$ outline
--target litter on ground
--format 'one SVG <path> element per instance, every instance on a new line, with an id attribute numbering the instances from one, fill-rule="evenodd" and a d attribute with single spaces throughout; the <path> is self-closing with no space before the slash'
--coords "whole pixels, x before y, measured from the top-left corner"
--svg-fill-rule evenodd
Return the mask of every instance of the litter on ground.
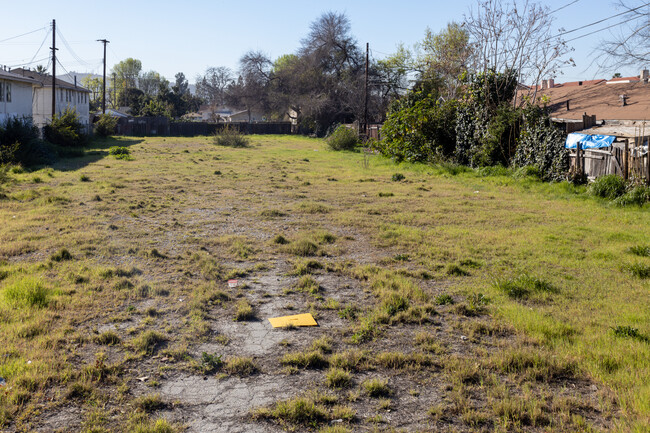
<path id="1" fill-rule="evenodd" d="M 272 318 L 268 319 L 271 324 L 274 328 L 292 326 L 318 326 L 317 322 L 310 313 L 302 314 Z"/>

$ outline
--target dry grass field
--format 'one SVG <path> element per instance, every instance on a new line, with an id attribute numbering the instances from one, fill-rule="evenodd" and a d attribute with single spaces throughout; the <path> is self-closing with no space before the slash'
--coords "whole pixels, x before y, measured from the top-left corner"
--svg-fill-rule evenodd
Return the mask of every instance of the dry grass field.
<path id="1" fill-rule="evenodd" d="M 216 147 L 210 138 L 122 138 L 94 142 L 82 157 L 63 160 L 53 167 L 34 171 L 12 168 L 0 192 L 0 432 L 256 432 L 311 431 L 337 433 L 358 431 L 423 432 L 647 432 L 650 428 L 650 208 L 614 208 L 569 184 L 547 184 L 503 170 L 472 170 L 453 166 L 397 165 L 377 155 L 330 151 L 322 140 L 288 136 L 255 136 L 247 148 Z M 309 312 L 318 320 L 318 327 L 273 329 L 267 318 Z M 117 159 L 107 151 L 113 145 L 128 147 L 131 158 Z M 237 288 L 228 288 L 227 279 L 239 279 Z"/>

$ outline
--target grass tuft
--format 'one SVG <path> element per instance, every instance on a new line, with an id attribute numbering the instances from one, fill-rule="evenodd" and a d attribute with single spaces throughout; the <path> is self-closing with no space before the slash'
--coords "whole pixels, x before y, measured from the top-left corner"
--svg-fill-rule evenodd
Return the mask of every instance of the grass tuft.
<path id="1" fill-rule="evenodd" d="M 630 274 L 637 278 L 646 279 L 650 278 L 650 265 L 642 263 L 634 263 L 636 264 L 629 265 L 625 268 Z"/>
<path id="2" fill-rule="evenodd" d="M 152 330 L 148 330 L 143 332 L 137 337 L 133 341 L 133 345 L 136 350 L 140 352 L 145 354 L 150 355 L 154 354 L 159 347 L 168 339 L 161 334 L 157 332 Z"/>
<path id="3" fill-rule="evenodd" d="M 508 279 L 501 279 L 494 282 L 493 286 L 500 291 L 504 293 L 509 297 L 513 299 L 524 299 L 534 294 L 546 293 L 551 294 L 556 294 L 560 291 L 550 283 L 544 280 L 526 274 L 522 274 L 514 278 Z"/>
<path id="4" fill-rule="evenodd" d="M 362 383 L 362 386 L 368 396 L 372 398 L 388 397 L 390 395 L 391 391 L 387 380 L 375 378 L 366 381 Z"/>
<path id="5" fill-rule="evenodd" d="M 351 386 L 352 382 L 352 378 L 351 374 L 347 371 L 340 368 L 333 367 L 328 370 L 325 376 L 325 385 L 331 388 L 338 389 L 347 388 Z"/>
<path id="6" fill-rule="evenodd" d="M 33 277 L 25 277 L 11 284 L 7 285 L 4 291 L 4 296 L 7 302 L 17 307 L 26 307 L 45 308 L 49 305 L 50 290 L 46 288 L 42 281 Z"/>
<path id="7" fill-rule="evenodd" d="M 51 255 L 50 260 L 57 262 L 65 261 L 74 259 L 73 258 L 72 254 L 66 249 L 64 248 Z"/>
<path id="8" fill-rule="evenodd" d="M 259 369 L 252 358 L 248 357 L 234 357 L 230 358 L 225 362 L 224 369 L 228 374 L 240 376 L 240 377 L 249 376 L 256 373 Z"/>
<path id="9" fill-rule="evenodd" d="M 284 366 L 290 366 L 307 369 L 321 369 L 326 368 L 330 365 L 327 357 L 317 350 L 311 350 L 311 351 L 287 353 L 281 358 L 280 363 Z"/>
<path id="10" fill-rule="evenodd" d="M 247 321 L 254 320 L 256 317 L 252 306 L 246 299 L 242 299 L 237 302 L 235 315 L 234 318 L 235 321 Z"/>
<path id="11" fill-rule="evenodd" d="M 629 248 L 627 251 L 632 254 L 642 257 L 650 257 L 650 246 L 646 245 L 637 245 Z"/>

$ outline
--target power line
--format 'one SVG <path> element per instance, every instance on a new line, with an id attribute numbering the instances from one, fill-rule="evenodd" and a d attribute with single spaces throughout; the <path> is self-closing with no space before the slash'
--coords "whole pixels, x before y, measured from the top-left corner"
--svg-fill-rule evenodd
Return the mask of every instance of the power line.
<path id="1" fill-rule="evenodd" d="M 34 61 L 34 59 L 38 54 L 42 48 L 49 35 L 50 31 L 49 28 L 41 44 L 36 52 L 30 61 L 29 65 L 30 64 Z"/>
<path id="2" fill-rule="evenodd" d="M 556 38 L 593 26 L 609 20 L 620 16 L 625 15 L 647 6 L 650 5 L 650 2 L 649 2 L 642 5 L 632 9 L 613 15 L 591 23 L 582 26 L 574 29 L 562 32 L 558 35 L 552 36 L 541 42 L 546 42 L 554 38 Z M 620 23 L 616 25 L 620 25 Z"/>
<path id="3" fill-rule="evenodd" d="M 574 1 L 556 9 L 548 13 L 551 14 L 552 14 L 568 7 L 576 3 L 581 0 L 574 0 Z"/>
<path id="4" fill-rule="evenodd" d="M 31 61 L 32 62 L 27 63 L 23 62 L 12 65 L 9 65 L 9 67 L 13 69 L 14 68 L 18 67 L 31 65 L 37 63 L 50 59 L 49 55 L 48 57 L 43 58 Z"/>
<path id="5" fill-rule="evenodd" d="M 87 65 L 85 66 L 90 66 L 90 64 L 82 59 L 76 54 L 59 29 L 57 27 L 57 33 L 59 37 L 60 37 L 67 49 L 73 57 L 80 64 Z"/>
<path id="6" fill-rule="evenodd" d="M 38 32 L 46 29 L 46 27 L 42 27 L 42 28 L 37 29 L 23 34 L 12 37 L 2 40 L 0 40 L 0 43 L 19 38 L 23 36 L 24 36 Z"/>

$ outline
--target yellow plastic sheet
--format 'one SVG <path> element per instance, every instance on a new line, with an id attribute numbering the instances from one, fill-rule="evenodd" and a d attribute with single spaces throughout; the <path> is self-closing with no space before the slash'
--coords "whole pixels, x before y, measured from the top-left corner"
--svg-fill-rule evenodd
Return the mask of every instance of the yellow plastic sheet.
<path id="1" fill-rule="evenodd" d="M 318 325 L 314 318 L 310 313 L 295 315 L 272 318 L 268 319 L 271 324 L 274 328 L 292 326 L 300 327 L 301 326 L 316 326 Z"/>

